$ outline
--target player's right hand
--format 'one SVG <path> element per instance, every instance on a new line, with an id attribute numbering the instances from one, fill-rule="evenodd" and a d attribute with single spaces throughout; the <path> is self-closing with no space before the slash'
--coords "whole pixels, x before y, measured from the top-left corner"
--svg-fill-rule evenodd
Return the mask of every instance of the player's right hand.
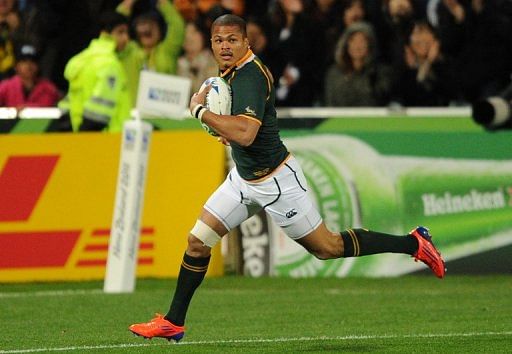
<path id="1" fill-rule="evenodd" d="M 203 105 L 205 104 L 206 96 L 210 89 L 211 89 L 211 85 L 206 86 L 202 91 L 194 93 L 191 98 L 189 106 L 190 111 L 193 112 L 195 107 L 198 105 Z"/>

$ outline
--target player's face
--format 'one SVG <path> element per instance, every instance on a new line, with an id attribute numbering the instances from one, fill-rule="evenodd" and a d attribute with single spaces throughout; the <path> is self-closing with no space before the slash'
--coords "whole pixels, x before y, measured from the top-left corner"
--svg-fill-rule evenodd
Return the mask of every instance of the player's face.
<path id="1" fill-rule="evenodd" d="M 222 70 L 229 68 L 239 61 L 247 52 L 249 48 L 249 42 L 247 38 L 243 36 L 242 32 L 238 26 L 229 26 L 217 25 L 212 30 L 212 50 L 216 60 Z"/>

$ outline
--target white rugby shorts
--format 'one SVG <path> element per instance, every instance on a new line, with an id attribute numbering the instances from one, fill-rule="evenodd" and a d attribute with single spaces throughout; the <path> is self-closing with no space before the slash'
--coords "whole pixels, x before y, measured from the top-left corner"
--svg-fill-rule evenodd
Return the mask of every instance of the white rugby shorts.
<path id="1" fill-rule="evenodd" d="M 308 188 L 306 179 L 298 162 L 292 155 L 269 176 L 260 182 L 252 182 L 242 179 L 235 168 L 231 169 L 226 179 L 210 197 L 203 207 L 212 214 L 226 227 L 228 231 L 234 228 L 263 208 L 269 214 L 276 224 L 280 226 L 290 238 L 295 240 L 305 236 L 317 228 L 321 224 L 322 219 L 307 193 Z"/>

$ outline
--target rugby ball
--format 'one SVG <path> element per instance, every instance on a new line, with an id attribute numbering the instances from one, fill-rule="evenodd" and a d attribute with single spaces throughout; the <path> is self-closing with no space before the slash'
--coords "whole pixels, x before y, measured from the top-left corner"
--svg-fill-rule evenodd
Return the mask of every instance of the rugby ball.
<path id="1" fill-rule="evenodd" d="M 211 77 L 205 80 L 199 90 L 200 93 L 204 89 L 209 85 L 211 85 L 211 89 L 206 96 L 205 105 L 206 108 L 214 113 L 222 115 L 231 115 L 232 97 L 231 88 L 229 84 L 223 78 L 219 77 Z M 210 127 L 206 124 L 202 123 L 203 128 L 211 135 L 218 136 L 218 134 Z"/>

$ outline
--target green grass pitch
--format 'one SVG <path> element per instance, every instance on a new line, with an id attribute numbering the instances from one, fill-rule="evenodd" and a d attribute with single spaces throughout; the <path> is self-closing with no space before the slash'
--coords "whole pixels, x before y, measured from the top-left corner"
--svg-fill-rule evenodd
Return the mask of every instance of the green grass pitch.
<path id="1" fill-rule="evenodd" d="M 273 278 L 254 279 L 239 277 L 208 278 L 197 292 L 188 314 L 186 335 L 179 344 L 170 344 L 164 339 L 144 340 L 131 334 L 127 329 L 129 324 L 148 320 L 156 311 L 166 313 L 175 280 L 138 280 L 136 293 L 130 294 L 108 295 L 101 292 L 101 282 L 21 284 L 0 284 L 0 353 L 35 353 L 39 352 L 82 353 L 156 353 L 161 352 L 186 353 L 347 353 L 373 352 L 436 353 L 512 353 L 512 278 L 508 276 L 448 276 L 441 281 L 432 276 L 410 276 L 380 279 L 352 278 L 293 279 Z"/>

